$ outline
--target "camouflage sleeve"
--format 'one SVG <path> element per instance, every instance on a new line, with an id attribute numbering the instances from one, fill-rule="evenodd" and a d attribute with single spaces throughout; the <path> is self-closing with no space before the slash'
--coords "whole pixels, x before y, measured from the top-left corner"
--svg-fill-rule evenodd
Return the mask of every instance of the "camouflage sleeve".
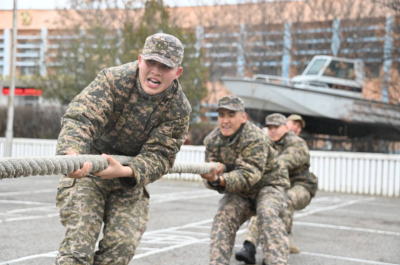
<path id="1" fill-rule="evenodd" d="M 265 167 L 267 159 L 267 146 L 266 142 L 263 137 L 258 140 L 253 141 L 247 146 L 243 150 L 238 156 L 235 162 L 235 169 L 229 172 L 222 175 L 224 177 L 226 184 L 225 191 L 230 193 L 241 192 L 246 192 L 260 180 L 263 174 Z"/>
<path id="2" fill-rule="evenodd" d="M 56 151 L 57 155 L 62 155 L 71 150 L 81 154 L 89 154 L 91 144 L 95 135 L 97 134 L 99 128 L 104 127 L 108 120 L 108 117 L 111 115 L 113 107 L 113 96 L 111 90 L 111 85 L 108 80 L 106 70 L 102 70 L 98 75 L 95 80 L 73 99 L 62 119 L 62 128 L 58 138 L 57 147 Z"/>
<path id="3" fill-rule="evenodd" d="M 219 162 L 217 158 L 217 154 L 212 150 L 216 151 L 216 150 L 212 148 L 205 142 L 204 145 L 206 146 L 205 155 L 205 162 Z M 208 181 L 205 179 L 202 180 L 206 188 L 213 190 L 217 190 L 217 189 L 210 185 Z M 222 190 L 221 191 L 222 193 Z"/>
<path id="4" fill-rule="evenodd" d="M 213 152 L 210 148 L 206 146 L 205 155 L 205 162 L 219 162 L 217 158 L 217 154 Z"/>
<path id="5" fill-rule="evenodd" d="M 285 165 L 289 171 L 294 170 L 301 167 L 306 164 L 309 163 L 309 151 L 307 146 L 305 142 L 300 141 L 294 143 L 290 146 L 285 149 L 278 157 L 279 160 L 283 161 Z"/>
<path id="6" fill-rule="evenodd" d="M 189 121 L 189 112 L 188 115 L 180 119 L 169 121 L 165 121 L 151 131 L 149 138 L 142 147 L 140 154 L 136 156 L 128 166 L 132 168 L 137 185 L 134 188 L 142 187 L 162 177 L 173 165 L 175 161 L 176 155 L 179 151 L 181 146 L 187 138 Z"/>

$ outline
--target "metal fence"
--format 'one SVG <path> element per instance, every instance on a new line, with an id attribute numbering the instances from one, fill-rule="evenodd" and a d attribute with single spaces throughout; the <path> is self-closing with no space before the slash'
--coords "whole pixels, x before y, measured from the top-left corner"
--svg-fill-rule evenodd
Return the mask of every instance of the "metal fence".
<path id="1" fill-rule="evenodd" d="M 324 191 L 350 193 L 355 194 L 378 195 L 396 197 L 400 197 L 400 155 L 379 154 L 369 153 L 331 152 L 321 151 L 311 151 L 311 170 L 319 178 L 319 189 Z"/>
<path id="2" fill-rule="evenodd" d="M 14 157 L 42 156 L 50 156 L 55 155 L 56 145 L 57 141 L 55 140 L 38 139 L 22 138 L 14 138 L 13 140 L 11 156 Z M 0 157 L 4 157 L 4 151 L 6 142 L 6 138 L 0 138 Z"/>
<path id="3" fill-rule="evenodd" d="M 396 155 L 365 153 L 343 152 L 315 151 L 310 151 L 311 155 L 311 171 L 319 178 L 319 190 L 331 192 L 339 192 L 355 194 L 376 195 L 395 197 L 400 197 L 400 155 Z M 51 156 L 55 154 L 56 146 L 56 140 L 20 139 L 17 138 L 13 140 L 12 157 L 41 156 Z M 205 152 L 205 146 L 183 146 L 177 156 L 176 162 L 204 162 Z M 170 174 L 163 177 L 166 179 L 194 181 L 201 181 L 200 175 L 188 174 Z M 4 152 L 5 138 L 0 138 L 0 157 L 4 157 Z"/>

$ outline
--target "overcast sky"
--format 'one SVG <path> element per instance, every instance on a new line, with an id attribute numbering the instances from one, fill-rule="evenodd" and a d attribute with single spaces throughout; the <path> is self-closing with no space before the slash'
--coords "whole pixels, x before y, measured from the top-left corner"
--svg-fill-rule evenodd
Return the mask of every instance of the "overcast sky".
<path id="1" fill-rule="evenodd" d="M 17 9 L 50 9 L 63 8 L 68 1 L 69 0 L 44 0 L 40 1 L 36 0 L 37 1 L 27 0 L 17 0 Z M 232 4 L 240 2 L 240 3 L 245 2 L 242 0 L 164 0 L 164 4 L 171 6 L 182 6 L 205 5 L 211 5 L 217 2 L 219 3 Z M 13 9 L 13 0 L 0 0 L 0 10 L 5 10 L 3 9 L 9 10 Z"/>

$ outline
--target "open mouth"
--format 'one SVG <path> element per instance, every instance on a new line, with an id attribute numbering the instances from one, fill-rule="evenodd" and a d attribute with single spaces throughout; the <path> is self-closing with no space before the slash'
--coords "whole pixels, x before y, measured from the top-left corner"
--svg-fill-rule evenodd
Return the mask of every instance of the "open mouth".
<path id="1" fill-rule="evenodd" d="M 161 84 L 161 82 L 157 80 L 152 78 L 148 78 L 147 81 L 151 84 L 155 86 L 157 86 Z"/>

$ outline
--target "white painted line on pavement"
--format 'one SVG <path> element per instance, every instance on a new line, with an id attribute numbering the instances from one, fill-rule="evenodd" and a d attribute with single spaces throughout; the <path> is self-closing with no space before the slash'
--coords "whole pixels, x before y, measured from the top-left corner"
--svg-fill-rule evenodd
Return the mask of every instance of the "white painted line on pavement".
<path id="1" fill-rule="evenodd" d="M 315 202 L 324 202 L 326 201 L 333 202 L 341 199 L 337 196 L 326 196 L 324 197 L 314 198 L 310 201 Z"/>
<path id="2" fill-rule="evenodd" d="M 339 260 L 356 262 L 361 263 L 367 264 L 386 265 L 400 265 L 400 264 L 392 263 L 387 263 L 375 261 L 366 260 L 360 259 L 352 258 L 337 256 L 322 254 L 317 253 L 313 253 L 301 251 L 299 254 L 299 255 L 303 255 L 319 257 L 333 259 Z"/>
<path id="3" fill-rule="evenodd" d="M 248 228 L 242 228 L 244 229 L 239 229 L 236 234 L 239 235 L 246 233 L 247 229 Z"/>
<path id="4" fill-rule="evenodd" d="M 365 202 L 369 202 L 375 200 L 375 198 L 366 198 L 364 199 L 360 199 L 348 201 L 343 203 L 325 207 L 319 208 L 301 213 L 295 214 L 294 217 L 295 219 L 303 217 L 314 214 L 315 213 L 333 210 L 339 208 L 344 207 L 355 204 Z"/>
<path id="5" fill-rule="evenodd" d="M 216 192 L 208 191 L 209 190 L 203 191 L 198 192 L 181 192 L 162 194 L 167 196 L 164 197 L 160 196 L 150 196 L 153 197 L 160 197 L 156 199 L 151 198 L 150 203 L 155 204 L 173 201 L 195 199 L 209 197 L 218 196 L 222 196 Z M 53 207 L 56 211 L 55 205 L 50 203 L 46 203 L 27 201 L 5 200 L 0 200 L 0 203 L 11 204 L 36 205 L 44 205 L 47 207 Z M 44 215 L 27 216 L 18 218 L 11 218 L 3 220 L 0 220 L 0 223 L 4 222 L 19 221 L 44 218 L 49 218 L 54 217 L 59 215 L 55 213 L 52 215 L 48 214 Z M 30 212 L 28 211 L 40 210 L 40 208 L 28 208 L 26 209 L 18 209 L 10 211 L 4 213 L 0 213 L 0 215 L 15 213 Z M 194 194 L 195 195 L 189 196 L 183 194 Z M 36 191 L 35 193 L 39 193 L 42 191 Z M 21 192 L 24 194 L 29 194 L 26 192 Z"/>
<path id="6" fill-rule="evenodd" d="M 313 253 L 301 251 L 299 254 L 295 254 L 298 255 L 304 255 L 320 257 L 333 259 L 350 261 L 362 263 L 372 264 L 381 265 L 400 265 L 400 264 L 392 263 L 386 263 L 375 261 L 366 260 L 360 259 L 350 258 L 338 256 L 323 254 L 317 253 Z M 240 245 L 236 245 L 235 243 L 234 247 L 237 248 L 241 248 L 244 246 Z M 262 250 L 261 246 L 260 246 L 256 249 L 261 250 Z"/>
<path id="7" fill-rule="evenodd" d="M 206 193 L 219 194 L 215 192 L 207 189 L 200 189 L 202 190 L 184 191 L 169 193 L 164 193 L 150 194 L 150 197 L 153 198 L 161 198 L 178 196 L 187 195 L 202 194 Z"/>
<path id="8" fill-rule="evenodd" d="M 57 256 L 58 252 L 59 251 L 55 251 L 51 252 L 40 254 L 33 255 L 20 258 L 12 260 L 7 261 L 5 262 L 1 262 L 0 265 L 8 265 L 14 263 L 15 263 L 32 259 L 44 257 L 50 257 L 55 258 Z"/>
<path id="9" fill-rule="evenodd" d="M 153 204 L 168 202 L 172 201 L 176 201 L 194 199 L 210 197 L 215 197 L 217 196 L 222 197 L 222 195 L 216 192 L 214 192 L 210 190 L 199 190 L 195 191 L 187 191 L 171 193 L 166 193 L 160 194 L 150 195 L 150 203 Z"/>
<path id="10" fill-rule="evenodd" d="M 146 240 L 156 242 L 159 244 L 172 244 L 174 245 L 163 248 L 154 249 L 147 252 L 136 255 L 133 259 L 137 259 L 183 247 L 194 244 L 200 244 L 210 241 L 209 234 L 207 238 L 200 238 L 200 239 L 188 236 L 168 234 L 174 232 L 180 232 L 175 234 L 187 233 L 181 229 L 194 228 L 198 228 L 211 229 L 208 225 L 212 223 L 214 219 L 208 219 L 202 221 L 184 225 L 157 230 L 145 232 L 143 236 L 142 243 L 146 243 Z M 327 211 L 347 206 L 358 203 L 366 202 L 374 200 L 374 198 L 368 198 L 366 199 L 358 199 L 326 207 L 323 207 L 302 213 L 296 216 L 299 217 L 307 216 L 319 212 Z M 4 264 L 9 264 L 25 260 L 41 257 L 55 257 L 57 251 L 34 255 L 2 263 L 0 265 Z M 58 216 L 58 213 L 53 215 L 23 217 L 29 219 L 34 219 Z M 180 196 L 178 196 L 173 199 L 181 199 L 182 193 L 172 193 Z M 245 233 L 246 229 L 240 229 L 237 234 L 241 234 Z M 196 194 L 193 196 L 210 196 L 207 194 Z M 339 200 L 328 200 L 331 202 L 341 201 Z M 190 232 L 197 234 L 201 234 L 203 233 Z M 384 263 L 374 263 L 377 264 L 386 264 Z M 14 218 L 18 220 L 22 218 Z"/>
<path id="11" fill-rule="evenodd" d="M 34 211 L 54 211 L 56 208 L 55 204 L 54 206 L 46 206 L 30 208 L 20 209 L 11 210 L 6 212 L 0 212 L 0 215 L 6 215 L 11 214 L 22 213 Z"/>
<path id="12" fill-rule="evenodd" d="M 209 238 L 204 238 L 206 239 L 195 240 L 181 244 L 159 249 L 148 248 L 144 247 L 139 247 L 139 249 L 146 250 L 151 250 L 148 252 L 144 253 L 135 255 L 133 259 L 138 259 L 151 255 L 160 253 L 190 245 L 198 243 L 206 242 L 210 240 Z M 54 258 L 58 255 L 58 251 L 53 251 L 51 252 L 33 255 L 28 256 L 4 262 L 1 262 L 0 265 L 8 265 L 10 264 L 42 257 L 47 257 Z"/>
<path id="13" fill-rule="evenodd" d="M 153 202 L 151 198 L 150 200 L 150 204 L 155 204 L 167 202 L 176 201 L 181 201 L 185 200 L 202 198 L 213 197 L 221 196 L 220 194 L 216 193 L 214 194 L 206 194 L 189 196 L 187 195 L 180 196 L 169 198 L 159 199 L 155 199 Z"/>
<path id="14" fill-rule="evenodd" d="M 196 239 L 194 238 L 189 241 L 185 241 L 180 244 L 176 244 L 180 241 L 171 241 L 174 245 L 168 247 L 150 250 L 149 252 L 139 254 L 135 255 L 133 259 L 139 259 L 148 256 L 164 252 L 194 244 L 210 241 L 209 237 L 202 239 Z M 143 238 L 147 235 L 154 235 L 186 228 L 195 227 L 198 225 L 209 223 L 213 221 L 211 218 L 206 220 L 202 221 L 184 225 L 175 227 L 171 227 L 166 229 L 156 230 L 144 233 Z M 24 257 L 4 262 L 0 263 L 0 265 L 6 265 L 23 261 L 43 257 L 50 257 L 55 258 L 58 252 L 59 251 L 53 251 L 51 252 L 34 255 Z M 167 235 L 172 237 L 174 235 Z M 158 242 L 159 244 L 162 242 Z M 144 247 L 141 249 L 145 249 Z M 140 242 L 143 243 L 145 242 Z M 169 243 L 171 242 L 166 242 Z"/>
<path id="15" fill-rule="evenodd" d="M 37 194 L 48 193 L 52 193 L 52 192 L 56 193 L 57 189 L 42 189 L 44 190 L 27 191 L 8 192 L 0 193 L 0 196 L 9 196 L 24 195 Z"/>
<path id="16" fill-rule="evenodd" d="M 293 222 L 295 225 L 306 226 L 315 227 L 326 228 L 342 230 L 353 231 L 370 233 L 386 235 L 400 236 L 400 233 L 398 232 L 387 231 L 379 230 L 369 229 L 354 227 L 341 226 L 326 224 L 311 223 L 307 222 L 301 222 L 295 221 Z"/>
<path id="17" fill-rule="evenodd" d="M 377 215 L 380 217 L 384 215 L 386 216 L 399 217 L 400 215 L 400 208 L 399 211 L 397 213 L 393 213 L 393 211 L 392 211 L 389 213 L 384 212 L 372 211 L 370 208 L 368 211 L 368 215 Z M 335 211 L 340 212 L 342 212 L 354 214 L 361 215 L 365 217 L 366 212 L 365 210 L 343 209 L 338 209 Z"/>
<path id="18" fill-rule="evenodd" d="M 7 222 L 17 221 L 26 220 L 30 220 L 41 219 L 48 218 L 57 217 L 60 215 L 57 213 L 55 214 L 40 215 L 34 216 L 27 216 L 21 217 L 9 218 L 4 220 L 0 220 L 0 223 Z"/>
<path id="19" fill-rule="evenodd" d="M 192 232 L 190 231 L 175 231 L 172 233 L 175 233 L 185 235 L 190 235 L 205 236 L 209 236 L 209 233 Z"/>
<path id="20" fill-rule="evenodd" d="M 45 205 L 49 206 L 54 204 L 48 203 L 37 202 L 29 201 L 25 201 L 9 200 L 0 200 L 0 203 L 11 204 L 15 204 L 32 205 Z"/>
<path id="21" fill-rule="evenodd" d="M 386 207 L 392 207 L 400 209 L 400 208 L 399 204 L 391 204 L 383 202 L 375 201 L 371 202 L 369 202 L 368 205 L 376 205 Z"/>
<path id="22" fill-rule="evenodd" d="M 145 232 L 145 234 L 150 235 L 156 234 L 164 232 L 174 231 L 180 229 L 188 228 L 192 227 L 196 227 L 199 225 L 210 223 L 214 222 L 213 221 L 213 219 L 208 219 L 206 220 L 205 220 L 193 223 L 180 226 L 167 228 L 165 229 L 155 230 L 147 232 Z"/>
<path id="23" fill-rule="evenodd" d="M 136 249 L 139 250 L 156 250 L 157 248 L 143 247 L 138 246 Z"/>
<path id="24" fill-rule="evenodd" d="M 158 245 L 174 245 L 179 244 L 183 242 L 181 239 L 172 240 L 172 239 L 167 241 L 166 238 L 165 240 L 161 240 L 147 241 L 141 241 L 141 243 L 146 244 Z M 193 238 L 190 240 L 198 240 Z M 159 249 L 161 248 L 156 248 Z"/>
<path id="25" fill-rule="evenodd" d="M 164 252 L 179 248 L 191 245 L 209 241 L 211 239 L 209 238 L 203 238 L 205 239 L 200 239 L 187 242 L 160 249 L 136 255 L 135 255 L 133 259 L 139 259 L 148 256 Z"/>
<path id="26" fill-rule="evenodd" d="M 210 229 L 211 231 L 212 226 L 197 226 L 193 228 L 206 229 Z"/>
<path id="27" fill-rule="evenodd" d="M 190 236 L 175 235 L 167 234 L 158 234 L 158 237 L 154 237 L 150 239 L 150 240 L 145 237 L 140 241 L 143 243 L 152 243 L 150 244 L 161 242 L 176 242 L 173 244 L 181 242 L 185 240 L 188 241 L 197 240 L 198 238 Z"/>
<path id="28" fill-rule="evenodd" d="M 339 256 L 330 255 L 317 253 L 313 253 L 301 251 L 299 254 L 295 254 L 298 255 L 303 255 L 320 257 L 325 258 L 340 260 L 350 261 L 354 262 L 370 264 L 383 265 L 400 265 L 400 264 L 392 263 L 387 263 L 375 261 L 366 260 L 360 259 L 343 257 Z M 235 244 L 234 247 L 240 249 L 244 246 Z M 261 250 L 262 250 L 262 248 L 260 246 L 256 249 Z"/>

